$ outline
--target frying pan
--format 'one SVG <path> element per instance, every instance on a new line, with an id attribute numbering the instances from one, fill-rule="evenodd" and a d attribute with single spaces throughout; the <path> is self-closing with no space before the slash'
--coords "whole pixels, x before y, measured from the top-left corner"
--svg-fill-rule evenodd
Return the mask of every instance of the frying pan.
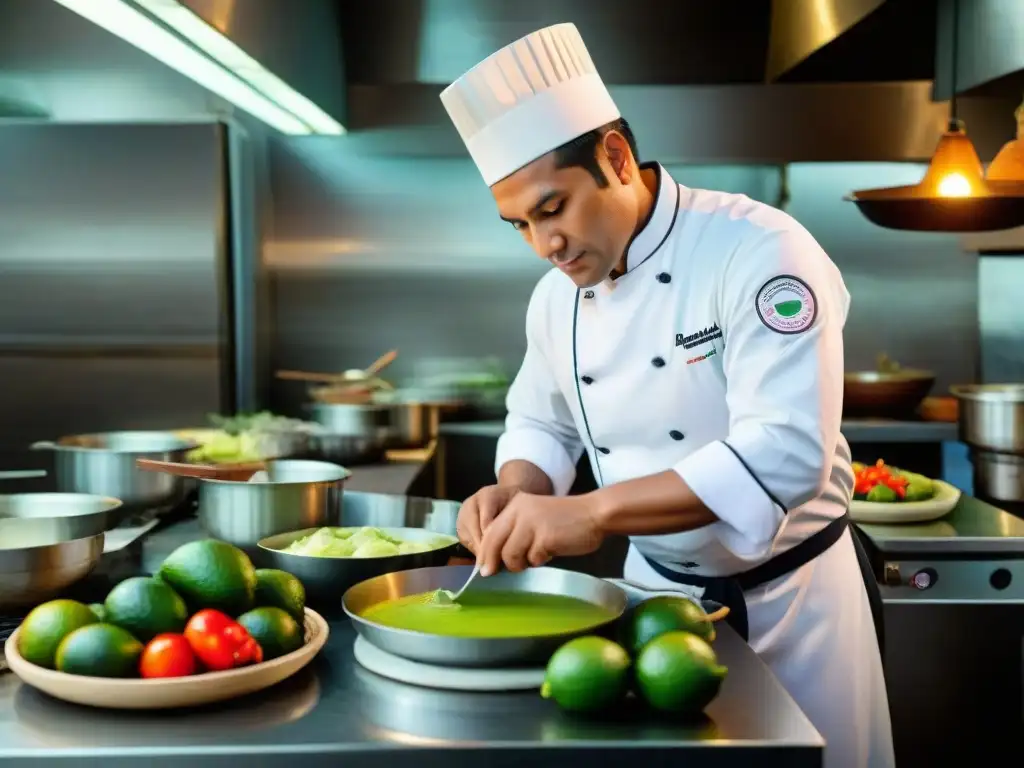
<path id="1" fill-rule="evenodd" d="M 858 191 L 845 198 L 854 202 L 865 217 L 874 224 L 889 229 L 919 231 L 969 232 L 1005 230 L 1024 225 L 1024 186 L 1010 184 L 1005 185 L 989 184 L 999 193 L 983 197 L 925 197 L 920 195 L 917 185 Z"/>
<path id="2" fill-rule="evenodd" d="M 346 591 L 342 601 L 343 608 L 358 633 L 381 650 L 408 659 L 430 664 L 460 667 L 505 667 L 539 663 L 544 664 L 557 649 L 569 639 L 601 630 L 620 618 L 627 608 L 629 600 L 625 590 L 605 580 L 585 574 L 551 567 L 531 568 L 518 573 L 505 571 L 474 582 L 473 591 L 531 592 L 577 598 L 609 610 L 609 620 L 576 632 L 511 638 L 469 638 L 435 635 L 387 627 L 365 619 L 360 614 L 376 604 L 402 597 L 442 589 L 456 592 L 470 576 L 473 566 L 444 566 L 409 570 L 383 575 L 357 584 Z"/>
<path id="3" fill-rule="evenodd" d="M 912 416 L 935 383 L 935 373 L 923 370 L 902 369 L 895 371 L 865 371 L 847 372 L 844 376 L 843 414 L 848 417 L 889 417 L 896 418 Z"/>

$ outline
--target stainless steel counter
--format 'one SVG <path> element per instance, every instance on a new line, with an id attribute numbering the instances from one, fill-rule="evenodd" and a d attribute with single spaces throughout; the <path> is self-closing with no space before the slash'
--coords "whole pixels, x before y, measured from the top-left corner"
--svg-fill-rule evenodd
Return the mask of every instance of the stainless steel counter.
<path id="1" fill-rule="evenodd" d="M 673 722 L 628 711 L 615 719 L 597 722 L 570 717 L 534 693 L 466 694 L 431 690 L 392 682 L 365 671 L 352 660 L 353 630 L 344 618 L 333 616 L 329 643 L 310 669 L 270 691 L 213 708 L 171 713 L 118 713 L 63 704 L 23 685 L 12 674 L 0 675 L 0 760 L 74 761 L 77 766 L 148 765 L 230 766 L 242 758 L 265 766 L 300 759 L 303 765 L 387 766 L 391 768 L 467 765 L 501 768 L 527 764 L 562 765 L 568 757 L 595 766 L 620 765 L 623 759 L 659 764 L 684 760 L 688 766 L 740 768 L 751 765 L 820 766 L 823 743 L 815 729 L 751 649 L 725 626 L 714 645 L 730 672 L 721 694 L 700 723 Z M 195 521 L 183 521 L 156 532 L 121 556 L 107 560 L 76 595 L 82 599 L 95 599 L 120 577 L 152 570 L 175 546 L 202 535 Z M 441 530 L 458 510 L 455 503 L 346 492 L 346 518 L 354 524 L 416 522 Z"/>
<path id="2" fill-rule="evenodd" d="M 929 555 L 962 556 L 969 559 L 982 555 L 997 555 L 1024 560 L 1024 520 L 964 493 L 950 514 L 934 522 L 897 525 L 857 524 L 861 531 L 866 535 L 874 549 L 887 558 L 912 558 Z"/>
<path id="3" fill-rule="evenodd" d="M 842 422 L 842 432 L 850 442 L 893 443 L 928 443 L 954 441 L 958 439 L 956 423 L 913 421 L 900 421 L 881 419 L 849 419 Z M 441 425 L 439 432 L 443 435 L 498 437 L 504 431 L 504 421 L 489 421 L 487 422 L 447 423 Z"/>

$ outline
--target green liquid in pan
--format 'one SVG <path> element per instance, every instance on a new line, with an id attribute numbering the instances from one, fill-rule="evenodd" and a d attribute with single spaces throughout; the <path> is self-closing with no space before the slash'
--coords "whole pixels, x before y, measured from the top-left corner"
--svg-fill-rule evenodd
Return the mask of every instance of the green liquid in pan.
<path id="1" fill-rule="evenodd" d="M 412 595 L 383 602 L 369 608 L 361 613 L 362 618 L 387 627 L 446 636 L 472 638 L 506 638 L 571 633 L 589 629 L 615 619 L 615 614 L 606 608 L 573 597 L 523 592 L 480 591 L 465 593 L 455 605 L 438 604 L 434 592 Z"/>

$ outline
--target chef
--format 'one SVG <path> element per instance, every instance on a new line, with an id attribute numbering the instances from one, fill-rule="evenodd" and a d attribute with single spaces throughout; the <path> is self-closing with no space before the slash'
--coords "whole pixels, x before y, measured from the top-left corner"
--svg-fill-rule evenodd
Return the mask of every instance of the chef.
<path id="1" fill-rule="evenodd" d="M 733 624 L 774 672 L 825 738 L 827 768 L 887 768 L 894 765 L 890 722 L 876 626 L 877 586 L 864 565 L 846 512 L 852 491 L 851 450 L 840 432 L 843 377 L 843 330 L 850 299 L 838 270 L 808 232 L 785 213 L 740 195 L 686 188 L 657 163 L 639 163 L 635 139 L 600 78 L 575 25 L 561 23 L 528 35 L 491 55 L 443 91 L 442 101 L 497 203 L 498 212 L 553 269 L 540 278 L 526 312 L 527 352 L 508 394 L 506 428 L 497 445 L 496 482 L 465 501 L 458 518 L 459 538 L 476 553 L 483 575 L 541 565 L 555 556 L 590 554 L 611 534 L 631 538 L 624 577 L 652 588 L 675 588 L 731 606 Z M 585 450 L 600 488 L 593 493 L 568 496 L 578 461 Z"/>

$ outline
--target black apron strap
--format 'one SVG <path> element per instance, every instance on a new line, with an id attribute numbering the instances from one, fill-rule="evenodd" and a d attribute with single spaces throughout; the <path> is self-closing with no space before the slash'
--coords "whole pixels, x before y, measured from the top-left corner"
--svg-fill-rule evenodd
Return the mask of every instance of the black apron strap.
<path id="1" fill-rule="evenodd" d="M 862 534 L 857 528 L 853 527 L 853 541 L 859 565 L 866 589 L 883 665 L 883 672 L 885 667 L 885 637 L 883 603 L 879 586 L 877 581 L 868 555 L 861 539 Z"/>
<path id="2" fill-rule="evenodd" d="M 791 573 L 820 555 L 837 542 L 850 525 L 849 515 L 845 513 L 808 538 L 786 551 L 747 571 L 729 577 L 713 577 L 683 573 L 669 568 L 645 556 L 647 562 L 656 573 L 674 583 L 705 588 L 704 597 L 729 607 L 730 613 L 725 619 L 745 641 L 749 641 L 749 625 L 744 592 Z"/>
<path id="3" fill-rule="evenodd" d="M 685 574 L 670 569 L 651 559 L 644 556 L 647 562 L 656 573 L 670 581 L 682 585 L 704 587 L 703 599 L 730 608 L 725 620 L 745 641 L 749 641 L 749 628 L 746 602 L 742 587 L 736 579 L 731 577 L 702 577 Z"/>

